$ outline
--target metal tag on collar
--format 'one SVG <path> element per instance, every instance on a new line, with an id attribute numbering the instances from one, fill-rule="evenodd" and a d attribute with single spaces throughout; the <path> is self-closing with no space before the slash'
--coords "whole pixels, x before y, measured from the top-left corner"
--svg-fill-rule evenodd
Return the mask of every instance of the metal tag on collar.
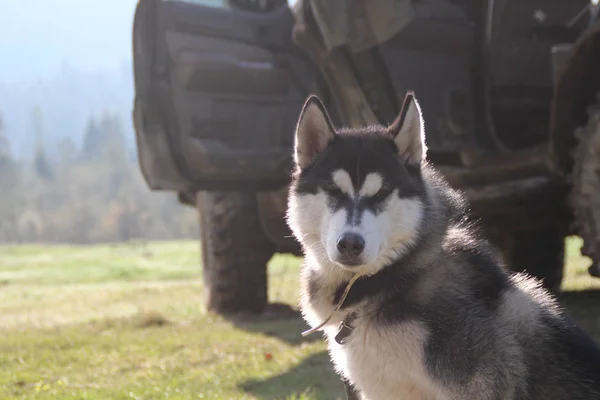
<path id="1" fill-rule="evenodd" d="M 351 322 L 355 319 L 355 313 L 350 313 L 340 324 L 338 331 L 335 337 L 335 340 L 338 344 L 343 345 L 352 332 L 354 328 L 351 326 Z"/>

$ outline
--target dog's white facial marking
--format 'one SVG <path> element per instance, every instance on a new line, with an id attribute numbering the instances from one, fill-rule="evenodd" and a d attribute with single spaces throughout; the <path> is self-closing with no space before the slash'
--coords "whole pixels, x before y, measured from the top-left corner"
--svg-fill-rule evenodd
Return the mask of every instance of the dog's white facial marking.
<path id="1" fill-rule="evenodd" d="M 287 217 L 288 223 L 294 235 L 305 243 L 307 248 L 317 252 L 321 262 L 323 258 L 324 250 L 321 241 L 321 224 L 325 222 L 329 213 L 326 196 L 322 190 L 315 194 L 306 194 L 291 196 L 288 205 Z"/>
<path id="2" fill-rule="evenodd" d="M 368 265 L 372 264 L 377 258 L 382 249 L 384 242 L 383 232 L 387 223 L 379 216 L 370 211 L 366 210 L 362 214 L 361 223 L 353 230 L 365 239 L 365 246 L 362 258 L 363 264 Z"/>
<path id="3" fill-rule="evenodd" d="M 339 169 L 332 173 L 332 179 L 336 186 L 345 194 L 350 196 L 354 196 L 354 189 L 351 178 L 347 171 Z"/>
<path id="4" fill-rule="evenodd" d="M 348 221 L 347 209 L 342 208 L 334 212 L 328 209 L 320 223 L 322 243 L 329 260 L 350 271 L 370 274 L 374 274 L 390 262 L 401 256 L 416 239 L 423 214 L 423 203 L 417 198 L 400 198 L 395 190 L 389 197 L 380 212 L 376 213 L 368 209 L 364 210 L 358 220 Z M 359 234 L 364 240 L 364 249 L 361 254 L 359 266 L 346 266 L 343 262 L 344 258 L 338 247 L 338 242 L 344 233 Z M 373 178 L 370 184 L 377 183 L 377 178 Z M 373 188 L 377 186 L 369 186 Z"/>
<path id="5" fill-rule="evenodd" d="M 403 255 L 407 250 L 416 240 L 419 233 L 419 229 L 423 216 L 423 210 L 424 206 L 422 202 L 419 198 L 400 198 L 396 189 L 390 196 L 384 210 L 375 216 L 373 220 L 364 220 L 367 244 L 367 248 L 373 248 L 377 247 L 377 254 L 368 264 L 363 267 L 366 273 L 373 274 L 377 272 L 394 260 Z"/>
<path id="6" fill-rule="evenodd" d="M 364 182 L 359 192 L 360 196 L 369 197 L 373 196 L 381 189 L 383 182 L 381 175 L 377 173 L 369 173 L 366 177 Z"/>

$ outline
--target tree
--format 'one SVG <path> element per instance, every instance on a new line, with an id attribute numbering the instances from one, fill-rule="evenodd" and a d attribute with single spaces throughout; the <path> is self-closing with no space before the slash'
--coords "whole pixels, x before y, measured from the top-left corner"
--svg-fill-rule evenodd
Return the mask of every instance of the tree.
<path id="1" fill-rule="evenodd" d="M 86 160 L 101 161 L 107 161 L 111 163 L 117 163 L 121 164 L 127 160 L 127 150 L 121 122 L 118 116 L 109 113 L 105 113 L 98 119 L 92 117 L 88 120 L 84 134 L 82 150 L 82 158 Z"/>
<path id="2" fill-rule="evenodd" d="M 43 145 L 38 145 L 34 157 L 34 169 L 38 177 L 42 178 L 44 180 L 48 181 L 52 180 L 54 176 L 51 165 L 46 154 L 45 150 Z"/>
<path id="3" fill-rule="evenodd" d="M 0 113 L 0 194 L 0 227 L 0 240 L 6 240 L 19 241 L 18 228 L 18 216 L 23 206 L 21 199 L 19 187 L 20 179 L 18 164 L 13 158 L 10 147 L 10 144 L 5 129 L 4 121 Z"/>
<path id="4" fill-rule="evenodd" d="M 45 150 L 44 139 L 44 132 L 42 112 L 39 106 L 35 106 L 32 115 L 33 134 L 36 139 L 36 147 L 34 155 L 33 164 L 37 175 L 44 180 L 51 180 L 53 176 L 52 168 L 49 161 Z"/>
<path id="5" fill-rule="evenodd" d="M 81 152 L 81 158 L 84 160 L 92 160 L 97 158 L 102 144 L 102 133 L 100 130 L 97 122 L 93 116 L 88 119 L 85 130 L 83 140 L 83 144 Z"/>
<path id="6" fill-rule="evenodd" d="M 106 113 L 102 118 L 100 122 L 100 127 L 103 134 L 103 154 L 104 160 L 108 161 L 113 165 L 117 164 L 122 165 L 127 162 L 127 154 L 126 143 L 123 132 L 121 120 L 118 116 Z"/>
<path id="7" fill-rule="evenodd" d="M 78 148 L 72 139 L 68 137 L 62 139 L 57 143 L 56 148 L 60 165 L 68 167 L 76 162 L 76 156 L 78 152 Z"/>
<path id="8" fill-rule="evenodd" d="M 0 112 L 0 175 L 4 169 L 8 168 L 12 163 L 12 156 L 10 148 L 10 144 L 8 138 L 5 133 L 5 128 L 2 115 Z"/>

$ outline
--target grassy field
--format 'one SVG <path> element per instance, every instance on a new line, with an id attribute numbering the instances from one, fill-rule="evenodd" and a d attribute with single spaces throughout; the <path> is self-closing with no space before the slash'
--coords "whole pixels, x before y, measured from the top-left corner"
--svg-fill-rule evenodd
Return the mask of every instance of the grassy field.
<path id="1" fill-rule="evenodd" d="M 306 327 L 297 315 L 277 320 L 266 316 L 258 321 L 229 321 L 206 314 L 203 308 L 198 244 L 194 242 L 173 242 L 169 243 L 132 243 L 114 246 L 73 247 L 45 246 L 0 247 L 0 399 L 329 399 L 343 398 L 342 387 L 331 369 L 324 344 L 318 334 L 304 339 L 299 334 Z M 586 271 L 589 261 L 579 254 L 580 241 L 575 238 L 568 241 L 568 269 L 563 302 L 582 325 L 600 339 L 600 279 L 589 278 Z M 295 305 L 297 301 L 298 259 L 277 255 L 269 264 L 270 300 Z"/>

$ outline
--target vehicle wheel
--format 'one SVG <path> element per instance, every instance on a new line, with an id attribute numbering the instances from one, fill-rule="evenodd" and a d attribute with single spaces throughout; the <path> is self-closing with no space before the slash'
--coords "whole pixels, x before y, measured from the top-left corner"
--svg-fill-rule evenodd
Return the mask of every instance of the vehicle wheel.
<path id="1" fill-rule="evenodd" d="M 575 135 L 578 141 L 573 152 L 573 168 L 571 176 L 572 189 L 570 195 L 570 203 L 574 213 L 576 230 L 583 240 L 582 253 L 592 259 L 593 263 L 589 270 L 591 275 L 600 276 L 600 93 L 598 93 L 596 104 L 588 109 L 589 117 L 587 123 L 576 131 Z"/>
<path id="2" fill-rule="evenodd" d="M 275 247 L 265 236 L 260 225 L 254 192 L 200 192 L 198 196 L 198 208 L 200 215 L 200 221 L 205 301 L 208 310 L 221 314 L 228 314 L 242 312 L 259 313 L 265 310 L 267 303 L 267 277 L 266 264 L 275 252 Z"/>

